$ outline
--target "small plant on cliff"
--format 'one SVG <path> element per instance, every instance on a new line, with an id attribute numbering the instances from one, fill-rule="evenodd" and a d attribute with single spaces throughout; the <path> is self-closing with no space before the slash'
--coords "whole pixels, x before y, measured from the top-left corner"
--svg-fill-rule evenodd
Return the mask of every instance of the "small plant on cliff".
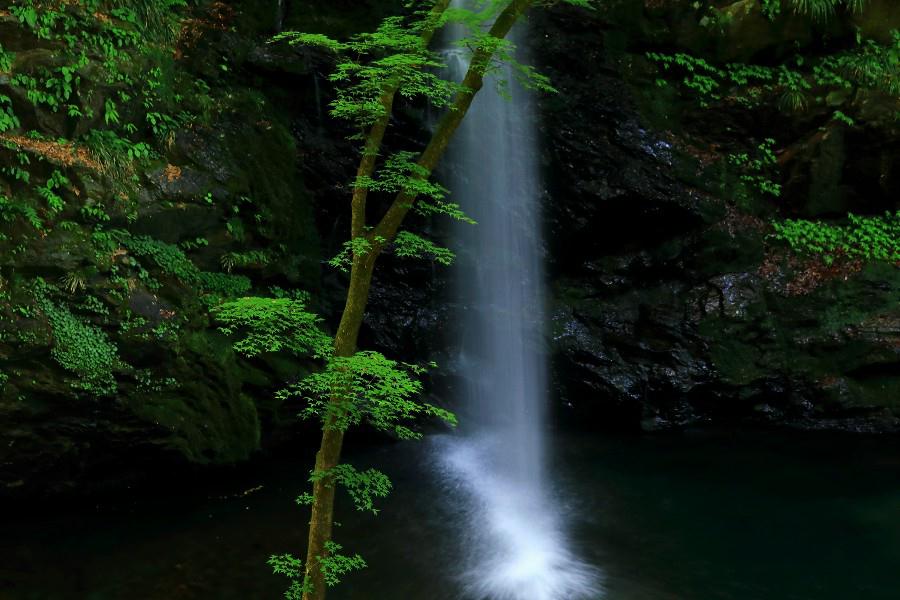
<path id="1" fill-rule="evenodd" d="M 753 155 L 746 153 L 732 154 L 728 156 L 728 162 L 740 171 L 740 182 L 757 193 L 780 197 L 782 189 L 781 185 L 773 180 L 770 174 L 777 162 L 774 151 L 775 139 L 767 138 L 757 146 Z"/>
<path id="2" fill-rule="evenodd" d="M 52 356 L 59 365 L 76 375 L 77 379 L 72 385 L 93 395 L 109 395 L 114 393 L 118 387 L 112 371 L 125 365 L 118 356 L 118 350 L 102 330 L 73 315 L 67 308 L 54 302 L 50 296 L 52 287 L 41 279 L 37 279 L 33 285 L 33 295 L 36 306 L 45 316 L 49 324 L 52 337 Z"/>
<path id="3" fill-rule="evenodd" d="M 900 211 L 882 216 L 866 217 L 849 214 L 846 224 L 828 224 L 820 221 L 794 220 L 773 223 L 776 239 L 785 242 L 799 254 L 822 255 L 825 263 L 829 265 L 841 259 L 889 262 L 900 265 Z"/>
<path id="4" fill-rule="evenodd" d="M 728 165 L 735 170 L 744 190 L 752 191 L 754 200 L 780 198 L 782 193 L 779 170 L 811 142 L 828 138 L 833 130 L 863 127 L 893 131 L 900 119 L 900 32 L 895 30 L 877 40 L 868 38 L 859 30 L 837 41 L 826 37 L 804 48 L 797 40 L 797 52 L 779 64 L 718 63 L 710 59 L 680 52 L 670 53 L 649 52 L 646 57 L 658 67 L 657 85 L 666 86 L 674 79 L 678 88 L 705 108 L 754 110 L 775 109 L 788 116 L 817 122 L 819 133 L 810 139 L 801 139 L 779 152 L 783 160 L 776 160 L 774 141 L 726 157 Z M 821 254 L 828 264 L 843 257 L 858 260 L 895 262 L 896 232 L 894 216 L 862 217 L 850 214 L 834 220 L 834 224 L 800 220 L 776 222 L 774 239 L 803 254 Z M 762 11 L 773 19 L 785 9 L 814 21 L 864 11 L 869 3 L 863 0 L 759 0 Z M 779 134 L 779 143 L 786 143 Z"/>
<path id="5" fill-rule="evenodd" d="M 825 20 L 841 8 L 854 12 L 858 12 L 862 10 L 869 0 L 759 0 L 762 11 L 765 16 L 772 20 L 778 17 L 782 13 L 783 7 L 797 14 L 809 16 L 817 20 Z"/>
<path id="6" fill-rule="evenodd" d="M 202 119 L 197 116 L 206 96 L 196 79 L 173 67 L 177 32 L 181 30 L 187 3 L 183 0 L 75 0 L 64 2 L 45 2 L 38 0 L 12 0 L 8 3 L 7 26 L 18 28 L 17 34 L 27 46 L 52 48 L 52 61 L 34 60 L 30 52 L 13 53 L 0 46 L 0 74 L 21 101 L 14 105 L 9 94 L 0 94 L 0 183 L 8 184 L 15 209 L 4 211 L 34 229 L 16 228 L 15 235 L 20 238 L 52 230 L 64 200 L 59 183 L 65 178 L 82 181 L 71 174 L 88 170 L 93 178 L 102 174 L 123 212 L 133 211 L 133 203 L 120 201 L 129 199 L 136 186 L 136 169 L 165 149 L 177 129 Z M 72 140 L 46 135 L 42 125 L 49 123 L 71 132 Z M 69 200 L 94 201 L 82 188 L 72 188 Z M 23 131 L 23 124 L 34 124 L 39 128 Z M 47 178 L 47 164 L 53 165 L 52 175 Z"/>

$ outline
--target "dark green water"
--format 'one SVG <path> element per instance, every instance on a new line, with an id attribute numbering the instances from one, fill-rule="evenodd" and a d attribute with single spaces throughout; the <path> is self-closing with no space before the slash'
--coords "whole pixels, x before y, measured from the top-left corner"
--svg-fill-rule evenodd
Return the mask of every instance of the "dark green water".
<path id="1" fill-rule="evenodd" d="M 900 439 L 747 434 L 739 436 L 697 435 L 671 437 L 565 437 L 557 446 L 555 463 L 560 509 L 567 513 L 572 542 L 579 555 L 599 569 L 608 600 L 897 600 L 900 596 Z M 178 483 L 138 502 L 89 508 L 43 507 L 38 511 L 4 509 L 0 523 L 0 600 L 87 599 L 196 599 L 225 600 L 281 597 L 282 581 L 268 573 L 265 556 L 303 547 L 305 515 L 291 500 L 301 490 L 305 462 L 269 462 L 198 491 Z M 434 480 L 427 443 L 415 449 L 405 445 L 356 454 L 354 463 L 380 465 L 392 475 L 396 490 L 375 519 L 344 508 L 337 538 L 350 550 L 362 552 L 372 565 L 329 596 L 335 600 L 459 599 L 457 532 L 462 526 L 453 491 Z M 263 486 L 243 497 L 242 491 Z"/>

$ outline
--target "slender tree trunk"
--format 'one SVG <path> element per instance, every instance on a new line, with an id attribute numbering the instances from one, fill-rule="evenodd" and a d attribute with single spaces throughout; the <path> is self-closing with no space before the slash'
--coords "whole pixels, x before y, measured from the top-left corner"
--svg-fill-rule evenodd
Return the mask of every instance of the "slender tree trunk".
<path id="1" fill-rule="evenodd" d="M 355 355 L 360 328 L 363 321 L 376 260 L 386 244 L 378 239 L 393 240 L 407 213 L 416 200 L 416 195 L 400 193 L 373 232 L 365 234 L 366 189 L 355 188 L 351 204 L 352 209 L 351 233 L 354 238 L 366 235 L 373 244 L 366 254 L 354 255 L 346 303 L 335 339 L 335 357 L 349 357 Z M 334 514 L 335 482 L 330 477 L 321 477 L 313 484 L 313 501 L 306 558 L 305 579 L 311 589 L 303 593 L 303 600 L 325 600 L 327 588 L 318 557 L 327 557 L 326 543 L 331 540 Z M 482 86 L 485 73 L 497 49 L 487 46 L 475 52 L 459 93 L 446 116 L 442 120 L 419 161 L 429 175 L 445 152 L 450 140 L 464 118 L 475 96 Z M 368 176 L 374 172 L 376 158 L 388 125 L 396 88 L 388 88 L 381 99 L 386 115 L 375 123 L 366 140 L 358 174 Z M 320 448 L 316 456 L 315 473 L 328 472 L 339 464 L 344 432 L 336 423 L 338 416 L 332 416 L 324 425 Z M 531 5 L 534 0 L 512 0 L 501 13 L 488 34 L 492 37 L 502 41 L 520 17 Z M 426 43 L 431 39 L 441 15 L 449 5 L 450 0 L 437 1 L 422 36 Z"/>
<path id="2" fill-rule="evenodd" d="M 322 477 L 313 483 L 313 499 L 311 519 L 309 525 L 308 545 L 304 583 L 309 586 L 303 595 L 303 600 L 319 600 L 325 598 L 326 585 L 324 575 L 317 557 L 327 556 L 326 544 L 332 537 L 335 485 L 331 479 Z M 326 427 L 323 432 L 320 448 L 316 456 L 315 468 L 317 472 L 327 471 L 339 464 L 344 433 L 342 429 Z"/>
<path id="3" fill-rule="evenodd" d="M 383 110 L 382 116 L 373 124 L 366 137 L 362 156 L 357 172 L 357 178 L 368 177 L 374 173 L 379 153 L 392 115 L 394 100 L 399 87 L 397 81 L 390 81 L 386 86 L 380 100 Z M 366 204 L 368 193 L 368 187 L 354 187 L 351 204 L 351 239 L 362 237 L 365 233 L 366 217 Z M 436 0 L 427 18 L 423 23 L 423 29 L 421 35 L 423 46 L 427 48 L 433 38 L 443 15 L 449 7 L 451 0 Z"/>
<path id="4" fill-rule="evenodd" d="M 318 557 L 327 557 L 326 542 L 331 541 L 334 516 L 335 483 L 331 477 L 322 477 L 313 483 L 313 500 L 310 523 L 305 568 L 305 580 L 312 588 L 303 594 L 303 600 L 324 600 L 327 587 Z M 359 331 L 362 324 L 375 264 L 375 255 L 354 258 L 346 303 L 335 339 L 334 356 L 349 357 L 355 355 Z M 316 455 L 315 472 L 320 473 L 328 472 L 339 464 L 345 430 L 336 424 L 337 416 L 333 414 L 324 425 L 320 448 Z"/>

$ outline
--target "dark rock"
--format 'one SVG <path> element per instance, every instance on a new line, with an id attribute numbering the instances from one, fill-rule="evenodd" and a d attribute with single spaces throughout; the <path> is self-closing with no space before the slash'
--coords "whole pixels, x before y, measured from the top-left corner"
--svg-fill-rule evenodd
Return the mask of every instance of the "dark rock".
<path id="1" fill-rule="evenodd" d="M 802 287 L 805 266 L 778 276 L 766 270 L 765 222 L 714 199 L 679 137 L 652 124 L 661 120 L 642 99 L 644 81 L 635 80 L 629 66 L 640 60 L 629 49 L 673 35 L 689 47 L 691 34 L 646 26 L 623 37 L 614 20 L 588 19 L 567 8 L 537 17 L 534 53 L 561 93 L 542 101 L 549 191 L 546 198 L 553 266 L 551 337 L 556 392 L 562 412 L 582 426 L 658 430 L 716 421 L 774 424 L 801 428 L 873 432 L 899 430 L 900 346 L 897 342 L 898 270 L 892 266 L 876 267 Z M 882 192 L 860 193 L 867 179 L 850 176 L 847 160 L 873 151 L 873 144 L 837 131 L 810 135 L 806 151 L 794 154 L 794 173 L 782 201 L 815 215 L 896 208 L 896 198 L 887 199 Z M 726 117 L 710 124 L 711 115 L 689 117 L 697 108 L 671 106 L 682 122 L 705 122 L 689 131 L 694 145 L 705 137 L 717 144 L 733 144 L 764 135 Z M 757 15 L 733 22 L 730 36 L 753 39 L 754 46 L 736 50 L 748 57 L 782 39 L 803 39 L 795 24 L 775 34 L 748 34 L 765 26 Z M 881 132 L 874 147 L 882 163 L 897 161 L 897 145 Z M 581 68 L 570 60 L 572 44 L 585 59 Z M 632 13 L 632 23 L 643 22 Z"/>

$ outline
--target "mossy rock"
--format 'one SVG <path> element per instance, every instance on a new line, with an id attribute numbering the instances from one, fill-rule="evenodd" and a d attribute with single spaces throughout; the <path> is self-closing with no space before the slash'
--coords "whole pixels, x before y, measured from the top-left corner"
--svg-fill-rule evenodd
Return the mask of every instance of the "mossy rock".
<path id="1" fill-rule="evenodd" d="M 146 392 L 137 387 L 122 401 L 134 414 L 145 422 L 163 429 L 169 434 L 158 443 L 167 449 L 176 451 L 192 462 L 211 463 L 229 463 L 244 460 L 259 447 L 260 425 L 254 401 L 243 393 L 239 370 L 228 340 L 219 334 L 207 331 L 186 331 L 180 338 L 180 353 L 175 362 L 175 370 L 165 372 L 173 381 L 173 390 Z"/>
<path id="2" fill-rule="evenodd" d="M 898 395 L 891 393 L 900 386 L 900 310 L 900 270 L 886 265 L 873 265 L 846 281 L 833 281 L 804 296 L 786 297 L 777 293 L 766 293 L 740 317 L 711 316 L 700 324 L 700 333 L 708 339 L 710 358 L 723 381 L 730 385 L 743 386 L 774 376 L 803 382 L 810 387 L 821 390 L 822 402 L 837 401 L 856 406 L 878 406 L 896 410 Z"/>

